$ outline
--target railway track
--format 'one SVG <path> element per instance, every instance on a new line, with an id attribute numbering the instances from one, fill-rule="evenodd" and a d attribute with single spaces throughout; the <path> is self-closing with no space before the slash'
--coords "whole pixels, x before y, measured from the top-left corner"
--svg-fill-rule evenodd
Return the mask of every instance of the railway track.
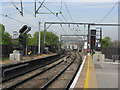
<path id="1" fill-rule="evenodd" d="M 7 88 L 12 88 L 14 86 L 20 85 L 19 84 L 29 80 L 30 79 L 37 76 L 38 75 L 42 73 L 43 73 L 51 68 L 52 68 L 59 64 L 63 62 L 63 58 L 65 57 L 59 57 L 61 58 L 56 58 L 60 60 L 56 60 L 53 62 L 43 66 L 32 70 L 26 73 L 21 74 L 16 77 L 13 77 L 9 79 L 4 80 L 0 85 L 1 85 L 0 88 L 9 89 Z M 66 57 L 69 57 L 69 55 L 66 55 Z"/>
<path id="2" fill-rule="evenodd" d="M 60 55 L 59 54 L 51 56 L 50 56 L 43 58 L 31 60 L 19 62 L 20 63 L 14 63 L 0 66 L 1 70 L 2 68 L 1 72 L 0 83 L 3 83 L 9 80 L 20 76 L 35 70 L 39 68 L 43 67 L 56 61 L 59 60 L 59 59 L 64 57 L 64 55 Z"/>
<path id="3" fill-rule="evenodd" d="M 77 68 L 80 67 L 79 60 L 75 60 L 79 58 L 75 58 L 77 57 L 76 54 L 72 53 L 70 53 L 67 59 L 66 60 L 65 62 L 63 59 L 62 59 L 52 64 L 34 71 L 31 73 L 26 74 L 24 77 L 22 76 L 16 79 L 14 79 L 10 81 L 3 84 L 2 87 L 4 89 L 10 89 L 8 90 L 19 88 L 41 88 L 45 89 L 43 88 L 48 88 L 48 86 L 51 88 L 53 88 L 48 85 L 51 85 L 51 81 L 53 84 L 53 81 L 59 81 L 57 80 L 59 76 L 64 75 L 62 74 L 66 72 L 67 75 L 67 73 L 72 71 L 68 70 L 71 66 L 71 69 L 74 71 L 75 69 L 75 72 L 71 72 L 73 73 L 71 77 L 69 78 L 67 85 L 68 87 L 64 87 L 66 88 L 70 87 L 69 86 L 71 82 L 75 76 L 75 73 L 77 73 Z M 74 68 L 72 69 L 71 65 L 74 66 L 74 64 L 76 68 L 74 69 Z M 76 62 L 76 66 L 75 64 Z"/>
<path id="4" fill-rule="evenodd" d="M 78 56 L 76 56 L 73 61 L 69 64 L 60 72 L 55 76 L 41 88 L 42 90 L 50 88 L 61 88 L 67 90 L 68 90 L 78 71 L 81 64 L 80 65 L 81 62 L 77 59 L 81 59 L 76 57 Z"/>

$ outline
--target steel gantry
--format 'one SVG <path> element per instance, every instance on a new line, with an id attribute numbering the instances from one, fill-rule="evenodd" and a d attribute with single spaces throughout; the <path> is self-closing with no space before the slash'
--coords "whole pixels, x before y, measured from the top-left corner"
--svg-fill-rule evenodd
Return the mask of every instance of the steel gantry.
<path id="1" fill-rule="evenodd" d="M 72 24 L 81 25 L 87 25 L 88 27 L 88 34 L 84 36 L 87 36 L 87 39 L 89 47 L 90 49 L 90 27 L 93 26 L 120 26 L 120 24 L 112 24 L 110 23 L 104 24 L 90 23 L 82 23 L 76 22 L 78 23 L 72 22 L 45 22 L 44 25 L 44 47 L 45 49 L 46 37 L 46 31 L 50 26 L 54 24 L 55 25 L 56 24 L 60 24 L 60 25 L 64 24 L 68 24 L 68 25 Z M 49 24 L 49 26 L 46 25 Z M 102 33 L 101 36 L 102 38 Z M 102 32 L 102 31 L 101 30 L 101 32 Z"/>
<path id="2" fill-rule="evenodd" d="M 84 39 L 80 36 L 88 36 L 86 35 L 60 35 L 60 50 L 61 50 L 62 38 L 63 37 L 80 37 L 81 41 L 85 41 L 81 39 Z M 71 41 L 72 41 L 72 40 L 71 39 Z"/>

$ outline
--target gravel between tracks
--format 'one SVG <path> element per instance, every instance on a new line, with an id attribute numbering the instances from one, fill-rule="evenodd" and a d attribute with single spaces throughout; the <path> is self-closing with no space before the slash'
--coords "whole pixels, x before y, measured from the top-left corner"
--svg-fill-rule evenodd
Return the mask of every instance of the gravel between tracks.
<path id="1" fill-rule="evenodd" d="M 73 52 L 68 54 L 70 54 L 70 57 L 66 60 L 68 61 L 65 61 L 58 65 L 53 68 L 52 68 L 49 70 L 43 73 L 38 76 L 37 76 L 34 78 L 20 85 L 15 88 L 17 90 L 19 88 L 40 88 L 51 79 L 56 75 L 66 66 L 73 60 L 75 56 Z M 54 84 L 49 87 L 50 88 L 64 88 L 66 86 L 74 72 L 77 68 L 78 64 L 81 62 L 80 59 L 79 55 L 77 55 L 77 58 L 73 64 L 74 65 L 71 65 L 65 72 L 67 73 L 64 73 L 61 77 L 57 78 L 59 79 L 57 80 L 55 86 Z M 5 88 L 15 84 L 17 82 L 22 81 L 20 80 L 25 80 L 27 78 L 33 76 L 31 75 L 35 75 L 35 74 L 40 72 L 46 69 L 47 68 L 48 68 L 57 63 L 58 63 L 64 59 L 62 59 L 56 62 L 46 66 L 42 68 L 36 70 L 30 73 L 26 74 L 25 75 L 13 80 L 11 80 L 8 82 L 3 84 L 2 88 Z M 67 84 L 66 82 L 67 80 Z M 61 82 L 58 82 L 59 81 Z"/>
<path id="2" fill-rule="evenodd" d="M 60 64 L 53 68 L 38 76 L 34 78 L 26 83 L 24 83 L 24 84 L 17 87 L 15 88 L 40 88 L 41 87 L 48 81 L 53 77 L 55 76 L 53 75 L 56 75 L 59 71 L 60 73 L 60 70 L 66 66 L 69 62 L 65 63 Z"/>
<path id="3" fill-rule="evenodd" d="M 74 58 L 74 53 L 71 53 L 71 55 L 69 59 L 67 59 L 67 62 L 64 62 L 49 70 L 43 73 L 36 77 L 25 83 L 24 83 L 21 85 L 15 88 L 40 88 L 46 83 L 50 80 L 56 75 L 65 67 L 69 64 L 71 63 L 71 62 Z"/>
<path id="4" fill-rule="evenodd" d="M 78 67 L 80 63 L 80 59 L 79 61 L 80 58 L 77 56 L 78 57 L 68 69 L 56 80 L 47 88 L 57 88 L 55 89 L 60 88 L 66 88 L 66 87 L 74 74 Z"/>
<path id="5" fill-rule="evenodd" d="M 44 67 L 43 67 L 31 72 L 19 77 L 11 80 L 7 82 L 2 84 L 2 88 L 6 88 L 10 86 L 15 84 L 16 83 L 26 79 L 44 70 L 47 68 L 48 68 L 64 60 L 63 59 L 63 58 L 55 62 Z"/>

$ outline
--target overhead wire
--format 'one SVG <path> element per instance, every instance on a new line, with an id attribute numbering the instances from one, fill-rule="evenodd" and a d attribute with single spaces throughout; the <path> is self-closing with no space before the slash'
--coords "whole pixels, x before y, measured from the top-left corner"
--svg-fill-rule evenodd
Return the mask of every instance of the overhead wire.
<path id="1" fill-rule="evenodd" d="M 62 12 L 62 10 L 63 0 L 61 0 L 60 11 L 61 14 L 64 20 L 67 22 L 67 21 Z"/>
<path id="2" fill-rule="evenodd" d="M 1 16 L 5 17 L 18 22 L 24 24 L 26 24 L 32 27 L 37 28 L 39 27 L 37 27 L 32 25 L 22 21 L 18 20 L 7 15 L 2 14 L 0 13 Z"/>
<path id="3" fill-rule="evenodd" d="M 74 21 L 71 15 L 67 5 L 66 1 L 64 0 L 64 3 L 69 16 L 72 22 L 74 23 Z M 76 32 L 75 35 L 77 35 Z M 74 24 L 74 26 L 75 26 L 75 25 Z"/>
<path id="4" fill-rule="evenodd" d="M 44 5 L 42 6 L 44 7 L 49 11 L 56 17 L 61 21 L 63 22 L 63 20 L 61 18 L 57 17 L 55 13 L 53 12 L 48 8 Z M 40 0 L 39 3 L 41 4 Z"/>
<path id="5" fill-rule="evenodd" d="M 61 27 L 66 35 L 67 35 L 66 31 L 65 30 L 61 24 L 60 25 Z"/>
<path id="6" fill-rule="evenodd" d="M 61 3 L 60 12 L 62 12 L 62 9 L 63 0 L 61 0 Z M 61 13 L 62 16 L 65 21 L 68 22 L 64 15 L 62 14 L 64 13 Z M 69 27 L 69 28 L 72 32 L 75 36 L 77 34 L 75 33 L 74 33 L 72 29 Z"/>
<path id="7" fill-rule="evenodd" d="M 42 6 L 44 7 L 49 11 L 57 18 L 62 22 L 64 23 L 64 21 L 60 18 L 55 15 L 51 10 L 44 5 Z M 39 3 L 41 4 L 40 0 Z M 72 32 L 75 34 L 73 31 Z M 70 28 L 70 30 L 71 30 L 71 29 Z"/>
<path id="8" fill-rule="evenodd" d="M 43 6 L 48 10 L 60 20 L 64 23 L 62 19 L 58 17 L 48 8 L 44 5 Z M 62 28 L 65 34 L 67 35 L 67 32 L 66 34 L 65 30 L 61 24 L 60 25 Z M 63 14 L 62 15 L 64 18 L 67 23 L 67 20 L 65 18 Z M 71 29 L 70 27 L 70 30 L 74 33 Z M 62 10 L 62 6 L 61 9 L 59 10 Z M 40 1 L 39 3 L 41 3 Z M 62 0 L 62 1 L 63 1 L 64 0 Z"/>
<path id="9" fill-rule="evenodd" d="M 43 5 L 43 7 L 44 7 L 54 15 L 56 16 L 54 17 L 56 17 L 61 21 L 63 22 L 63 20 L 55 15 L 51 10 L 44 5 L 39 1 L 39 3 Z M 61 26 L 64 32 L 65 33 L 66 33 L 63 27 Z M 61 24 L 60 23 L 60 25 L 61 25 Z"/>
<path id="10" fill-rule="evenodd" d="M 67 20 L 63 14 L 61 13 L 62 16 L 65 21 L 67 22 Z"/>
<path id="11" fill-rule="evenodd" d="M 25 11 L 28 13 L 32 16 L 32 13 L 27 10 L 24 8 L 24 12 Z M 39 19 L 43 22 L 46 22 L 40 18 L 36 18 Z M 46 0 L 42 1 L 44 2 Z M 18 5 L 17 2 L 16 4 Z M 38 19 L 38 21 L 39 21 L 39 20 Z"/>
<path id="12" fill-rule="evenodd" d="M 12 1 L 13 0 L 10 0 L 13 5 L 18 9 L 16 5 L 15 4 L 16 4 L 19 5 L 16 3 L 14 4 Z M 28 11 L 24 8 L 25 11 L 31 15 L 32 15 L 32 13 Z M 43 22 L 46 22 L 40 18 L 36 18 L 39 19 Z M 46 0 L 42 1 L 44 2 Z M 20 10 L 19 9 L 19 11 L 20 11 Z M 38 19 L 38 21 L 39 21 L 39 20 Z"/>
<path id="13" fill-rule="evenodd" d="M 25 9 L 24 10 L 32 16 L 32 13 Z M 40 19 L 42 22 L 46 22 L 40 18 L 36 17 L 37 19 L 35 20 Z M 38 20 L 38 21 L 39 21 L 40 20 Z"/>
<path id="14" fill-rule="evenodd" d="M 66 1 L 64 0 L 64 3 L 67 11 L 69 15 L 72 22 L 74 22 L 71 15 L 67 5 Z"/>
<path id="15" fill-rule="evenodd" d="M 102 17 L 104 18 L 102 19 L 97 23 L 100 23 L 106 19 L 107 17 L 112 11 L 118 3 L 117 1 L 112 8 L 110 10 L 105 16 L 106 17 Z"/>
<path id="16" fill-rule="evenodd" d="M 16 12 L 14 12 L 6 14 L 9 15 L 9 16 L 17 14 Z"/>
<path id="17" fill-rule="evenodd" d="M 60 12 L 62 12 L 62 8 L 63 0 L 61 0 Z"/>
<path id="18" fill-rule="evenodd" d="M 41 3 L 43 7 L 44 7 L 49 11 L 56 17 L 61 21 L 64 23 L 62 19 L 58 17 L 48 8 L 39 1 L 40 5 Z M 61 24 L 60 25 L 62 28 L 65 34 L 67 34 Z"/>
<path id="19" fill-rule="evenodd" d="M 67 23 L 68 22 L 66 18 L 65 18 L 63 14 L 61 14 L 64 19 L 66 22 Z M 77 34 L 75 33 L 74 33 L 72 29 L 69 27 L 68 27 L 75 36 Z"/>
<path id="20" fill-rule="evenodd" d="M 8 16 L 9 15 L 0 14 L 0 15 L 8 18 L 16 21 L 20 23 L 26 24 L 31 26 L 35 28 L 38 28 L 34 26 L 22 21 L 16 19 Z M 52 13 L 52 11 L 46 7 L 44 6 L 46 8 Z M 62 18 L 61 20 L 58 16 L 57 18 L 58 18 L 64 23 L 62 20 Z M 27 11 L 30 15 L 31 13 L 26 10 L 24 11 Z M 18 9 L 16 5 L 14 5 L 17 9 Z M 66 33 L 63 27 L 62 27 L 65 33 Z M 41 20 L 44 22 L 46 21 Z M 55 15 L 54 12 L 53 14 Z M 67 21 L 67 20 L 66 19 L 66 21 Z"/>
<path id="21" fill-rule="evenodd" d="M 36 11 L 38 12 L 38 11 L 42 6 L 44 4 L 45 0 L 43 0 L 41 4 Z M 36 1 L 40 2 L 38 0 Z"/>
<path id="22" fill-rule="evenodd" d="M 12 0 L 10 0 L 13 5 L 16 9 L 16 11 L 17 9 L 22 16 L 23 12 L 19 10 L 19 9 L 16 5 Z"/>
<path id="23" fill-rule="evenodd" d="M 71 15 L 67 5 L 66 1 L 64 0 L 65 2 L 66 9 L 69 15 L 72 22 L 74 23 L 74 21 Z M 78 25 L 77 26 L 78 28 Z"/>
<path id="24" fill-rule="evenodd" d="M 3 15 L 1 14 L 2 16 L 10 18 L 10 19 L 14 19 L 16 21 L 21 23 L 27 24 L 27 23 L 21 21 L 16 19 L 8 16 L 8 15 Z M 49 8 L 47 8 L 45 5 L 43 5 L 45 8 L 48 9 L 51 13 L 54 14 L 56 17 L 64 23 L 62 19 L 56 16 Z M 64 15 L 62 15 L 66 21 L 68 21 L 65 19 Z M 46 22 L 41 19 L 41 21 Z M 73 33 L 75 32 L 72 31 Z M 38 2 L 41 3 L 41 2 Z M 61 5 L 62 5 L 62 2 Z M 61 9 L 62 9 L 62 6 Z M 69 14 L 70 15 L 70 13 Z M 33 26 L 33 27 L 35 27 Z M 44 0 L 45 1 L 45 0 Z M 63 0 L 62 1 L 63 1 Z M 16 7 L 17 7 L 17 6 Z M 68 9 L 67 9 L 68 10 Z M 69 12 L 69 11 L 68 11 Z M 29 13 L 29 12 L 28 12 Z M 30 25 L 30 24 L 29 24 Z M 32 25 L 31 25 L 32 26 Z"/>
<path id="25" fill-rule="evenodd" d="M 11 17 L 8 17 L 8 15 L 2 15 L 4 16 L 10 18 L 8 19 L 13 19 L 18 22 L 32 26 L 32 27 L 36 28 L 38 28 L 34 26 L 29 24 L 16 19 Z M 14 4 L 12 1 L 13 0 L 10 0 L 14 6 L 15 6 L 17 10 L 19 10 L 20 14 L 21 12 L 17 7 L 15 4 L 16 4 L 19 5 L 16 3 Z M 33 15 L 31 13 L 24 8 L 25 11 L 31 15 Z M 43 22 L 46 22 L 40 18 L 37 18 L 39 19 Z M 38 21 L 39 21 L 40 20 L 38 20 Z"/>
<path id="26" fill-rule="evenodd" d="M 80 28 L 78 24 L 77 25 L 77 26 L 79 30 L 81 33 L 82 33 L 80 29 L 79 28 Z"/>

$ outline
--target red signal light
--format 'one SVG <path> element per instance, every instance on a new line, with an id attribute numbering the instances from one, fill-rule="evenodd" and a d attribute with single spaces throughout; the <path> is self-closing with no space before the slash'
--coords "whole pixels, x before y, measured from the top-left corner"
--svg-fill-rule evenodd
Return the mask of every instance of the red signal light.
<path id="1" fill-rule="evenodd" d="M 92 43 L 95 43 L 93 40 Z"/>

